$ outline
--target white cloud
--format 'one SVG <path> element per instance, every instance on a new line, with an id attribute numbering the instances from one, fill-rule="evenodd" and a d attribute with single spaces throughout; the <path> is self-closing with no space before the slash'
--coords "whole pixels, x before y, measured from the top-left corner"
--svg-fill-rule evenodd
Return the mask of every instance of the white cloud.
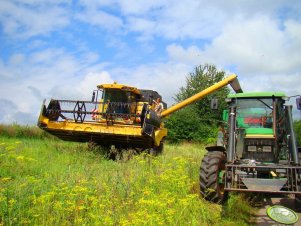
<path id="1" fill-rule="evenodd" d="M 207 46 L 205 52 L 204 50 L 205 56 L 209 56 L 213 60 L 220 62 L 224 64 L 231 62 L 235 62 L 240 70 L 244 73 L 277 73 L 287 71 L 293 71 L 300 67 L 301 61 L 299 55 L 300 49 L 296 48 L 301 43 L 296 39 L 292 39 L 291 35 L 286 29 L 282 30 L 278 27 L 276 21 L 270 19 L 266 17 L 258 17 L 245 21 L 233 21 L 226 26 L 222 34 L 212 41 L 212 44 Z"/>
<path id="2" fill-rule="evenodd" d="M 151 35 L 154 31 L 156 28 L 156 22 L 154 21 L 149 20 L 145 18 L 135 17 L 129 17 L 128 20 L 128 27 L 129 27 L 131 31 L 138 32 L 140 32 L 147 36 Z"/>
<path id="3" fill-rule="evenodd" d="M 71 55 L 62 49 L 46 49 L 39 52 L 35 52 L 26 56 L 18 53 L 11 56 L 7 63 L 0 60 L 0 76 L 1 80 L 0 87 L 0 95 L 4 104 L 10 109 L 10 113 L 0 114 L 0 122 L 17 121 L 20 123 L 32 123 L 34 118 L 36 118 L 40 110 L 40 106 L 44 98 L 73 99 L 86 99 L 90 100 L 92 90 L 100 83 L 113 81 L 108 73 L 103 70 L 104 65 L 95 62 L 98 58 L 96 54 L 92 52 L 83 53 L 78 56 Z"/>
<path id="4" fill-rule="evenodd" d="M 244 1 L 239 3 L 235 0 L 224 2 L 219 1 L 191 0 L 176 1 L 156 0 L 145 1 L 141 0 L 123 0 L 119 1 L 115 0 L 111 1 L 105 0 L 96 1 L 90 0 L 83 0 L 73 3 L 69 0 L 55 1 L 37 1 L 33 0 L 19 1 L 11 1 L 5 0 L 0 2 L 0 20 L 4 28 L 5 33 L 11 35 L 25 37 L 29 37 L 41 34 L 44 35 L 67 26 L 75 19 L 79 20 L 88 24 L 106 29 L 112 32 L 128 31 L 138 33 L 138 38 L 145 40 L 151 40 L 151 37 L 163 37 L 167 39 L 203 39 L 214 38 L 222 32 L 224 24 L 237 18 L 244 20 L 260 15 L 267 15 L 271 18 L 277 18 L 280 14 L 283 18 L 291 16 L 295 17 L 300 14 L 301 8 L 301 4 L 299 0 L 287 1 Z"/>
<path id="5" fill-rule="evenodd" d="M 141 65 L 135 68 L 116 68 L 110 72 L 114 75 L 118 74 L 122 75 L 117 82 L 131 85 L 136 87 L 140 89 L 147 89 L 156 90 L 163 97 L 163 101 L 167 102 L 170 106 L 174 102 L 173 98 L 177 92 L 178 93 L 180 87 L 184 85 L 185 81 L 185 76 L 192 69 L 189 65 L 177 62 L 165 62 L 159 63 L 153 63 Z"/>
<path id="6" fill-rule="evenodd" d="M 267 1 L 263 2 L 253 1 L 244 1 L 239 3 L 235 0 L 225 2 L 217 1 L 183 0 L 184 1 L 155 1 L 126 1 L 114 2 L 115 5 L 119 3 L 121 12 L 126 16 L 126 29 L 130 31 L 139 32 L 143 37 L 147 35 L 152 36 L 163 37 L 169 39 L 203 39 L 214 38 L 222 32 L 224 26 L 228 21 L 232 21 L 236 19 L 247 20 L 255 16 L 264 15 L 268 15 L 272 18 L 276 18 L 281 13 L 281 9 L 285 7 L 287 13 L 300 13 L 301 4 L 297 1 L 285 2 L 287 1 Z"/>
<path id="7" fill-rule="evenodd" d="M 114 15 L 114 14 L 107 11 L 107 7 L 111 8 L 115 6 L 116 8 L 116 4 L 115 1 L 99 0 L 101 1 L 85 0 L 81 0 L 80 2 L 79 0 L 79 5 L 83 7 L 83 9 L 75 14 L 76 19 L 94 26 L 97 26 L 103 28 L 112 32 L 113 31 L 117 31 L 123 27 L 123 21 L 121 17 Z"/>
<path id="8" fill-rule="evenodd" d="M 78 3 L 80 5 L 87 8 L 98 8 L 108 6 L 114 5 L 116 1 L 114 0 L 96 0 L 98 1 L 92 0 L 79 0 Z"/>
<path id="9" fill-rule="evenodd" d="M 173 60 L 177 62 L 181 62 L 192 65 L 197 65 L 202 64 L 200 54 L 201 56 L 201 50 L 196 46 L 191 46 L 186 49 L 185 49 L 180 45 L 172 44 L 168 46 L 167 45 L 167 50 L 169 57 Z"/>
<path id="10" fill-rule="evenodd" d="M 207 62 L 215 64 L 222 68 L 226 68 L 230 66 L 234 66 L 246 90 L 253 91 L 276 90 L 283 91 L 291 95 L 301 89 L 301 84 L 297 82 L 301 77 L 301 60 L 300 56 L 301 48 L 301 41 L 300 37 L 301 29 L 301 22 L 289 20 L 284 22 L 284 27 L 280 28 L 277 21 L 273 20 L 266 16 L 256 16 L 246 20 L 238 20 L 230 21 L 225 25 L 221 34 L 214 39 L 202 49 L 193 45 L 186 48 L 177 44 L 172 44 L 167 47 L 167 51 L 171 59 L 177 62 L 184 62 L 187 64 L 196 65 Z"/>
<path id="11" fill-rule="evenodd" d="M 97 85 L 101 84 L 112 83 L 113 83 L 113 79 L 112 79 L 110 74 L 106 71 L 95 73 L 97 72 L 90 72 L 84 76 L 81 82 L 79 83 L 77 88 L 76 89 L 81 95 L 81 99 L 84 100 L 90 100 L 91 98 L 92 91 L 97 89 Z"/>
<path id="12" fill-rule="evenodd" d="M 122 0 L 120 1 L 116 1 L 120 6 L 121 10 L 124 15 L 137 15 L 143 16 L 147 14 L 153 12 L 151 11 L 161 10 L 166 6 L 168 1 L 164 0 L 151 0 L 147 1 L 141 0 Z"/>
<path id="13" fill-rule="evenodd" d="M 168 39 L 203 38 L 207 38 L 215 36 L 219 31 L 221 29 L 222 21 L 226 19 L 225 14 L 221 9 L 212 7 L 210 4 L 204 4 L 200 1 L 151 1 L 145 4 L 145 2 L 135 1 L 131 2 L 125 1 L 121 3 L 121 11 L 127 16 L 126 30 L 133 32 L 139 32 L 143 38 L 148 37 L 149 41 L 153 37 L 163 37 Z"/>
<path id="14" fill-rule="evenodd" d="M 11 1 L 5 0 L 0 2 L 0 22 L 3 27 L 4 33 L 14 38 L 27 38 L 38 35 L 46 35 L 53 31 L 57 30 L 68 25 L 70 21 L 69 17 L 69 13 L 67 9 L 58 1 L 53 2 L 33 1 Z"/>
<path id="15" fill-rule="evenodd" d="M 123 24 L 123 20 L 118 17 L 108 13 L 102 10 L 98 10 L 91 8 L 89 8 L 84 11 L 77 14 L 76 17 L 79 20 L 90 24 L 93 25 L 99 26 L 108 30 L 112 31 L 116 31 L 116 30 L 121 28 Z"/>
<path id="16" fill-rule="evenodd" d="M 117 29 L 123 28 L 126 31 L 138 33 L 138 36 L 142 35 L 142 39 L 150 40 L 153 36 L 168 38 L 168 39 L 201 38 L 209 38 L 218 34 L 222 27 L 223 21 L 226 21 L 232 14 L 209 2 L 203 2 L 198 0 L 174 1 L 164 1 L 160 0 L 144 1 L 135 1 L 131 0 L 121 1 L 96 1 L 84 0 L 79 3 L 84 6 L 84 10 L 78 14 L 77 18 L 84 22 L 106 28 Z M 111 11 L 116 13 L 107 13 Z M 115 16 L 117 12 L 119 15 Z"/>

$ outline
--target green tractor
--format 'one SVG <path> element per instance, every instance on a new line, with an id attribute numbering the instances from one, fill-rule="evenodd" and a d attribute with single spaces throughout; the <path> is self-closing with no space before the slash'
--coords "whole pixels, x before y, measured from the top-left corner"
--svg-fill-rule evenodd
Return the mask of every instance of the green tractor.
<path id="1" fill-rule="evenodd" d="M 292 106 L 284 104 L 288 98 L 282 93 L 274 92 L 276 93 L 265 92 L 263 93 L 244 93 L 230 94 L 226 100 L 230 109 L 224 111 L 223 116 L 223 120 L 227 126 L 221 128 L 220 135 L 216 146 L 207 147 L 208 152 L 203 158 L 200 169 L 200 190 L 203 197 L 211 202 L 220 203 L 224 201 L 230 191 L 245 192 L 272 193 L 295 194 L 295 205 L 300 208 L 301 186 L 301 168 L 297 144 L 295 134 L 293 129 L 292 110 Z"/>

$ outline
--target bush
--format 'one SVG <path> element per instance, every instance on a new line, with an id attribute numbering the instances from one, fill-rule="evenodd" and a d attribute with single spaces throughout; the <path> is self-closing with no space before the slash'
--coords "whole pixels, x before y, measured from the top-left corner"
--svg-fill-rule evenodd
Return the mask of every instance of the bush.
<path id="1" fill-rule="evenodd" d="M 217 126 L 212 122 L 207 120 L 203 121 L 198 114 L 194 107 L 190 106 L 183 109 L 177 112 L 167 119 L 165 124 L 168 130 L 168 135 L 167 139 L 172 142 L 190 141 L 194 141 L 206 143 L 211 143 L 215 142 L 216 138 L 217 130 Z"/>

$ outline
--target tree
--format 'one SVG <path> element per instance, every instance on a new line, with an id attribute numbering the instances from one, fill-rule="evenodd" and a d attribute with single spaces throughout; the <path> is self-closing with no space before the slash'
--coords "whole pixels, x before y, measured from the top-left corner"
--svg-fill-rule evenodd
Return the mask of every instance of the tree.
<path id="1" fill-rule="evenodd" d="M 229 93 L 229 88 L 225 87 L 205 97 L 194 104 L 183 109 L 173 114 L 166 122 L 166 126 L 169 130 L 169 137 L 171 141 L 192 140 L 203 141 L 207 142 L 212 140 L 216 135 L 218 124 L 222 117 L 222 111 L 226 108 L 226 104 L 224 100 Z M 182 101 L 201 91 L 222 80 L 226 72 L 218 70 L 214 65 L 204 64 L 206 65 L 201 65 L 195 68 L 194 72 L 188 74 L 186 78 L 186 85 L 180 88 L 179 92 L 174 98 L 177 103 Z M 212 110 L 210 106 L 212 97 L 218 99 L 218 110 Z"/>

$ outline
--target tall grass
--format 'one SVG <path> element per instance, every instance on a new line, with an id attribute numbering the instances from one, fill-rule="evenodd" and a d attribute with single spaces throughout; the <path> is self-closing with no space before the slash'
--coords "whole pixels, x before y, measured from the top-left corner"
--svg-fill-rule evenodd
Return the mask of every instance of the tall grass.
<path id="1" fill-rule="evenodd" d="M 55 137 L 38 128 L 37 126 L 24 126 L 17 124 L 5 125 L 7 124 L 0 124 L 0 136 L 3 137 L 25 138 L 30 138 L 49 139 L 56 139 Z"/>
<path id="2" fill-rule="evenodd" d="M 166 145 L 164 154 L 158 157 L 143 155 L 135 156 L 129 160 L 111 161 L 104 158 L 97 150 L 91 151 L 86 144 L 80 144 L 55 140 L 0 137 L 0 225 L 13 225 L 17 224 L 30 225 L 165 225 L 246 225 L 251 210 L 244 200 L 240 200 L 240 196 L 232 196 L 227 204 L 223 206 L 209 203 L 199 196 L 198 173 L 200 161 L 205 152 L 203 148 L 195 144 Z M 233 210 L 237 203 L 246 210 L 242 215 L 233 217 Z"/>

